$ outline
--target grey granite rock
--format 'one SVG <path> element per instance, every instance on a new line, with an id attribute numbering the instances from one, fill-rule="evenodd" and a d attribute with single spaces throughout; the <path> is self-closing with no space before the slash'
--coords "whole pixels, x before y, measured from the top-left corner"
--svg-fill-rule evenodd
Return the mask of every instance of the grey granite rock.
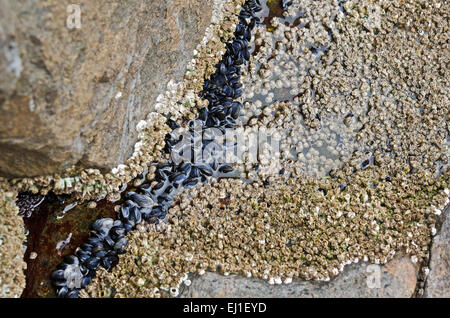
<path id="1" fill-rule="evenodd" d="M 1 0 L 0 5 L 0 129 L 0 176 L 15 177 L 45 175 L 61 171 L 73 165 L 88 168 L 101 168 L 108 169 L 126 161 L 132 155 L 137 138 L 136 124 L 152 111 L 158 95 L 164 91 L 169 80 L 182 80 L 187 64 L 193 57 L 193 51 L 203 38 L 206 28 L 211 22 L 212 0 L 142 1 L 138 0 L 84 1 L 74 8 L 71 0 L 46 1 L 26 0 Z"/>
<path id="2" fill-rule="evenodd" d="M 399 257 L 384 266 L 365 263 L 348 265 L 337 278 L 329 282 L 312 282 L 296 280 L 287 285 L 271 285 L 262 280 L 247 278 L 236 275 L 225 276 L 215 273 L 207 273 L 202 276 L 198 276 L 192 279 L 192 284 L 188 287 L 183 287 L 181 297 L 223 297 L 227 298 L 240 297 L 246 298 L 251 297 L 411 297 L 415 290 L 418 267 L 412 263 L 408 257 Z"/>

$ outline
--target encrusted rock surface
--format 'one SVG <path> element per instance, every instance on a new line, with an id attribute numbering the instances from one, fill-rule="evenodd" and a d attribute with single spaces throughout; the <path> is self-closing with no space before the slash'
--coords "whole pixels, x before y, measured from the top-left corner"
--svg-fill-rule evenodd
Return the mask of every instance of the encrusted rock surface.
<path id="1" fill-rule="evenodd" d="M 344 267 L 354 262 L 369 261 L 375 265 L 383 264 L 387 277 L 396 280 L 395 293 L 386 282 L 384 291 L 373 291 L 365 296 L 413 296 L 417 285 L 417 268 L 428 260 L 430 243 L 439 221 L 440 210 L 446 203 L 449 185 L 447 125 L 448 112 L 442 50 L 443 46 L 442 30 L 448 30 L 448 24 L 440 18 L 446 16 L 444 5 L 427 6 L 424 2 L 398 1 L 378 7 L 381 21 L 378 27 L 366 26 L 365 7 L 369 2 L 346 1 L 344 11 L 337 7 L 338 17 L 333 23 L 333 41 L 321 43 L 320 37 L 329 38 L 326 27 L 318 25 L 322 30 L 318 34 L 308 22 L 297 30 L 279 22 L 272 31 L 282 38 L 282 44 L 258 42 L 264 35 L 271 39 L 272 35 L 261 31 L 255 41 L 261 50 L 277 56 L 266 63 L 267 69 L 279 75 L 287 73 L 276 69 L 275 61 L 283 59 L 283 44 L 287 51 L 300 40 L 310 36 L 309 42 L 331 46 L 321 57 L 325 58 L 301 78 L 281 78 L 286 88 L 301 85 L 302 91 L 289 92 L 295 97 L 288 103 L 275 102 L 268 90 L 278 88 L 276 80 L 263 84 L 252 70 L 248 82 L 256 81 L 254 86 L 244 86 L 250 93 L 254 87 L 265 85 L 256 95 L 262 95 L 267 106 L 247 94 L 243 122 L 256 131 L 260 123 L 290 132 L 287 142 L 281 145 L 281 162 L 283 169 L 268 178 L 252 164 L 245 167 L 247 182 L 236 180 L 221 180 L 208 186 L 181 194 L 177 203 L 169 212 L 169 225 L 154 228 L 144 226 L 129 235 L 131 245 L 117 267 L 109 273 L 100 272 L 96 280 L 83 292 L 83 296 L 113 297 L 162 297 L 178 295 L 189 280 L 189 273 L 203 274 L 208 271 L 265 279 L 271 284 L 285 283 L 297 278 L 338 282 Z M 348 156 L 324 169 L 310 169 L 301 165 L 303 148 L 297 150 L 298 161 L 289 159 L 287 151 L 300 142 L 307 148 L 314 144 L 318 150 L 303 156 L 310 162 L 315 158 L 322 162 L 319 143 L 330 135 L 325 126 L 338 121 L 351 128 L 343 142 L 350 141 Z M 301 2 L 308 10 L 307 19 L 326 25 L 330 8 L 313 6 L 317 1 Z M 437 21 L 426 33 L 422 29 L 422 18 L 425 11 Z M 394 259 L 394 255 L 404 254 L 410 259 Z M 350 271 L 341 280 L 351 279 L 354 272 Z M 253 61 L 265 63 L 256 53 Z M 430 62 L 428 54 L 437 58 Z M 396 49 L 392 50 L 392 42 L 397 43 Z M 357 295 L 359 291 L 353 290 L 349 294 Z M 405 15 L 412 18 L 404 22 Z M 307 49 L 301 56 L 310 54 Z"/>
<path id="2" fill-rule="evenodd" d="M 339 276 L 331 282 L 311 282 L 296 280 L 287 285 L 271 285 L 262 280 L 251 279 L 236 275 L 225 276 L 209 272 L 202 276 L 198 276 L 192 280 L 192 284 L 183 290 L 180 297 L 205 297 L 240 298 L 301 297 L 333 297 L 411 297 L 415 290 L 417 267 L 406 257 L 400 257 L 383 266 L 365 264 L 355 264 L 350 266 Z"/>
<path id="3" fill-rule="evenodd" d="M 403 7 L 399 1 L 380 7 L 383 19 L 379 29 L 365 22 L 366 7 L 355 1 L 347 1 L 341 18 L 336 20 L 339 32 L 333 33 L 335 39 L 323 56 L 328 59 L 311 71 L 302 86 L 303 97 L 297 96 L 290 102 L 272 104 L 274 95 L 261 90 L 265 102 L 279 108 L 274 115 L 269 107 L 266 113 L 248 95 L 246 121 L 252 129 L 262 122 L 294 131 L 292 138 L 281 145 L 283 170 L 264 180 L 261 168 L 245 167 L 249 184 L 236 180 L 221 180 L 203 188 L 183 193 L 170 212 L 168 225 L 138 227 L 138 231 L 129 234 L 130 247 L 113 272 L 100 271 L 94 283 L 84 292 L 83 296 L 159 297 L 183 295 L 200 296 L 323 296 L 410 297 L 415 293 L 418 267 L 428 260 L 430 242 L 439 224 L 440 210 L 447 199 L 449 182 L 448 157 L 448 122 L 446 68 L 440 53 L 444 42 L 437 35 L 448 29 L 448 24 L 438 19 L 428 32 L 423 32 L 421 16 L 412 13 L 428 9 L 435 19 L 445 15 L 437 4 L 429 7 L 411 1 Z M 315 145 L 318 150 L 310 151 L 303 156 L 309 161 L 315 158 L 322 160 L 319 151 L 323 145 L 318 135 L 327 138 L 330 134 L 324 125 L 340 120 L 361 145 L 349 155 L 321 169 L 301 165 L 303 146 Z M 183 110 L 169 110 L 179 105 L 171 102 L 176 86 L 166 97 L 158 98 L 157 111 L 179 120 Z M 380 287 L 366 288 L 372 272 L 368 272 L 365 264 L 353 265 L 363 260 L 373 263 L 371 269 L 381 268 Z M 444 252 L 439 251 L 435 261 L 430 266 L 441 280 L 447 259 Z M 309 31 L 300 30 L 298 35 L 302 38 L 310 33 L 314 41 L 328 38 L 327 32 L 317 32 L 310 24 Z M 297 41 L 287 41 L 296 34 L 283 26 L 275 29 L 289 45 Z M 299 141 L 305 142 L 296 150 L 300 163 L 290 160 L 287 151 Z M 300 107 L 309 140 L 304 140 L 296 128 L 304 126 L 294 107 Z M 228 278 L 211 273 L 191 281 L 187 273 L 204 274 L 206 270 L 224 273 Z M 326 17 L 326 6 L 320 10 L 312 6 L 310 11 Z M 332 283 L 300 282 L 297 278 L 327 281 L 332 279 Z M 429 285 L 445 291 L 431 275 Z M 300 84 L 297 79 L 287 79 L 289 86 Z M 229 275 L 236 273 L 268 281 Z M 398 42 L 397 50 L 390 49 L 391 42 Z M 315 97 L 305 93 L 311 89 L 317 91 Z M 122 174 L 122 169 L 112 169 L 113 174 Z M 403 251 L 408 257 L 393 258 Z M 441 232 L 444 245 L 449 239 Z M 351 126 L 353 120 L 359 121 L 358 127 Z M 404 15 L 410 15 L 412 19 L 404 22 Z M 188 291 L 183 291 L 183 286 L 194 286 Z M 441 179 L 436 179 L 436 170 L 440 171 Z M 272 287 L 283 283 L 292 285 Z M 430 55 L 437 55 L 430 63 Z M 260 48 L 270 50 L 267 44 Z M 338 117 L 329 116 L 333 111 Z"/>
<path id="4" fill-rule="evenodd" d="M 450 298 L 450 222 L 450 205 L 446 208 L 445 219 L 443 223 L 440 234 L 434 238 L 431 253 L 431 258 L 429 266 L 429 275 L 426 282 L 425 292 L 424 297 L 443 297 Z"/>
<path id="5" fill-rule="evenodd" d="M 111 1 L 106 4 L 95 2 L 84 2 L 81 6 L 81 28 L 70 29 L 65 25 L 69 15 L 67 8 L 73 2 L 66 1 L 2 1 L 0 16 L 0 108 L 2 115 L 0 121 L 0 176 L 26 176 L 45 175 L 63 170 L 73 165 L 88 167 L 110 168 L 124 161 L 131 156 L 138 134 L 135 128 L 137 123 L 152 111 L 157 95 L 164 90 L 169 79 L 181 79 L 196 47 L 202 39 L 206 28 L 211 23 L 212 1 L 183 0 L 142 2 L 137 0 Z"/>
<path id="6" fill-rule="evenodd" d="M 23 270 L 27 267 L 23 259 L 25 250 L 22 245 L 25 238 L 25 231 L 22 218 L 19 215 L 19 208 L 13 203 L 17 194 L 10 192 L 5 192 L 0 187 L 0 298 L 7 297 L 20 297 L 22 291 L 25 287 L 25 276 Z"/>

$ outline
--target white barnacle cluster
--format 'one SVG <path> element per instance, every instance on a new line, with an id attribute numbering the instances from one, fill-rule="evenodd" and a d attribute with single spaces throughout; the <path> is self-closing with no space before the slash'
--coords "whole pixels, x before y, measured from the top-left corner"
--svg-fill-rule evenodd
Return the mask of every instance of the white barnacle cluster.
<path id="1" fill-rule="evenodd" d="M 177 120 L 184 112 L 185 110 L 184 104 L 183 106 L 181 98 L 184 90 L 184 86 L 183 82 L 175 82 L 174 80 L 170 80 L 167 85 L 167 88 L 164 94 L 160 94 L 157 98 L 154 107 L 155 111 L 164 115 L 168 117 L 172 117 Z"/>
<path id="2" fill-rule="evenodd" d="M 143 296 L 155 286 L 169 295 L 178 295 L 185 272 L 203 274 L 208 270 L 216 270 L 226 275 L 237 274 L 267 280 L 270 284 L 291 283 L 294 278 L 328 281 L 343 271 L 346 265 L 362 261 L 382 265 L 393 259 L 397 251 L 406 251 L 417 264 L 426 258 L 431 234 L 435 236 L 437 221 L 443 210 L 442 204 L 448 201 L 448 179 L 434 181 L 431 170 L 436 157 L 443 158 L 422 135 L 426 132 L 438 145 L 446 135 L 438 128 L 424 127 L 422 122 L 441 123 L 446 111 L 436 100 L 428 105 L 426 95 L 409 83 L 420 83 L 439 92 L 442 79 L 432 71 L 433 60 L 422 64 L 422 70 L 431 78 L 436 79 L 432 84 L 409 76 L 409 69 L 415 69 L 418 56 L 404 56 L 412 51 L 404 48 L 421 44 L 405 32 L 388 32 L 391 26 L 382 24 L 383 30 L 377 34 L 377 49 L 372 46 L 375 34 L 360 26 L 367 24 L 364 8 L 354 1 L 344 4 L 351 16 L 345 19 L 336 1 L 294 1 L 294 7 L 303 9 L 300 17 L 291 9 L 284 16 L 291 24 L 298 18 L 298 27 L 288 27 L 280 17 L 271 21 L 272 33 L 263 26 L 257 26 L 257 36 L 253 38 L 260 50 L 254 53 L 246 78 L 242 123 L 255 132 L 262 128 L 280 128 L 279 165 L 263 178 L 253 163 L 245 166 L 246 180 L 221 179 L 198 189 L 180 192 L 168 218 L 169 227 L 161 225 L 132 235 L 130 242 L 132 252 L 126 254 L 117 271 L 101 278 L 128 296 Z M 117 282 L 126 281 L 130 271 L 146 278 L 145 287 L 134 291 Z M 402 19 L 397 6 L 387 6 L 383 12 L 390 20 Z M 202 67 L 203 57 L 213 59 L 214 54 L 197 49 L 195 67 Z M 421 116 L 417 102 L 419 98 L 431 115 Z M 403 162 L 408 153 L 420 149 L 421 155 Z M 142 263 L 135 264 L 135 254 L 140 254 Z M 392 73 L 392 61 L 401 71 Z M 263 144 L 261 153 L 271 150 Z M 436 191 L 445 188 L 446 197 Z M 394 39 L 400 50 L 391 47 Z M 243 156 L 250 156 L 248 148 Z"/>

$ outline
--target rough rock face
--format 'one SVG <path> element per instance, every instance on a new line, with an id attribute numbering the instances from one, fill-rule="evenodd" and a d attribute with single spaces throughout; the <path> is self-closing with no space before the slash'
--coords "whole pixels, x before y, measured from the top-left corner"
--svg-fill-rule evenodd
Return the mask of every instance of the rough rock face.
<path id="1" fill-rule="evenodd" d="M 24 270 L 26 266 L 24 259 L 24 252 L 23 243 L 25 239 L 25 231 L 23 219 L 19 215 L 19 208 L 13 203 L 17 196 L 13 193 L 7 192 L 0 188 L 0 298 L 16 298 L 20 296 L 25 286 L 25 277 Z"/>
<path id="2" fill-rule="evenodd" d="M 137 139 L 136 124 L 150 112 L 158 94 L 162 92 L 170 79 L 181 79 L 185 71 L 186 62 L 192 58 L 193 50 L 203 37 L 205 29 L 210 22 L 212 9 L 212 0 L 201 1 L 195 0 L 148 1 L 133 0 L 100 2 L 96 1 L 80 1 L 81 28 L 67 28 L 67 21 L 74 22 L 69 0 L 60 1 L 1 0 L 0 9 L 0 175 L 10 177 L 43 175 L 63 170 L 75 164 L 84 167 L 110 168 L 126 160 L 133 153 L 133 146 Z"/>
<path id="3" fill-rule="evenodd" d="M 407 256 L 395 259 L 383 266 L 363 264 L 352 264 L 334 280 L 324 283 L 295 280 L 290 285 L 270 285 L 262 280 L 233 275 L 227 277 L 216 273 L 208 273 L 192 280 L 192 285 L 183 291 L 182 297 L 219 297 L 232 298 L 236 297 L 249 298 L 280 297 L 286 298 L 293 297 L 339 297 L 412 297 L 416 284 L 417 266 L 411 263 Z"/>
<path id="4" fill-rule="evenodd" d="M 450 298 L 450 212 L 450 204 L 445 210 L 445 219 L 442 225 L 441 232 L 434 239 L 431 252 L 430 271 L 427 281 L 425 291 L 425 297 L 441 297 Z"/>

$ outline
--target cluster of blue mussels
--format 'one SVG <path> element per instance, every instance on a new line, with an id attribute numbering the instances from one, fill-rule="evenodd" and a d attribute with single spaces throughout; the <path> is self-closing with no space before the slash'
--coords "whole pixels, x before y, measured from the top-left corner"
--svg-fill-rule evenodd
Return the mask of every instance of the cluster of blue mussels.
<path id="1" fill-rule="evenodd" d="M 167 163 L 156 164 L 154 187 L 147 183 L 140 186 L 136 192 L 128 192 L 125 196 L 126 200 L 122 205 L 116 220 L 109 218 L 98 219 L 93 223 L 90 237 L 76 249 L 75 255 L 67 255 L 50 277 L 59 297 L 77 298 L 82 288 L 86 287 L 95 276 L 99 265 L 109 270 L 118 263 L 120 254 L 124 253 L 128 243 L 126 234 L 142 222 L 156 223 L 166 220 L 166 216 L 177 192 L 182 188 L 191 188 L 206 182 L 212 177 L 225 176 L 234 170 L 230 165 L 218 162 L 217 155 L 230 145 L 215 144 L 215 135 L 207 132 L 213 127 L 224 133 L 226 129 L 235 127 L 242 105 L 237 99 L 242 95 L 242 85 L 240 81 L 241 67 L 250 60 L 249 44 L 251 32 L 260 19 L 257 15 L 263 9 L 259 0 L 249 0 L 243 6 L 238 17 L 239 23 L 236 27 L 233 40 L 226 44 L 226 51 L 221 61 L 217 64 L 215 73 L 206 80 L 200 96 L 209 101 L 208 107 L 200 109 L 197 118 L 188 123 L 188 134 L 180 136 L 174 133 L 180 126 L 174 121 L 169 120 L 168 124 L 173 131 L 166 136 L 165 151 L 171 155 Z M 204 156 L 199 160 L 179 157 L 187 147 L 194 147 L 198 139 Z"/>

